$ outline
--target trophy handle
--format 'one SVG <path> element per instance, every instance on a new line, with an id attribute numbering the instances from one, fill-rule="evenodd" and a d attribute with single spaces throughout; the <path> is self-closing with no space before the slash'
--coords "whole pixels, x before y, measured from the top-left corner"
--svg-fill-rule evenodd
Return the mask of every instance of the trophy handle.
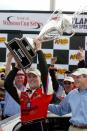
<path id="1" fill-rule="evenodd" d="M 79 11 L 77 11 L 73 14 L 73 18 L 74 18 L 81 14 L 81 13 L 85 13 L 83 12 L 87 11 L 87 4 L 85 7 L 84 7 L 79 6 L 81 7 L 77 10 Z"/>
<path id="2" fill-rule="evenodd" d="M 61 10 L 55 10 L 50 16 L 47 21 L 48 22 L 53 19 L 56 19 L 58 21 L 60 17 L 64 16 L 63 15 Z"/>
<path id="3" fill-rule="evenodd" d="M 70 38 L 75 35 L 75 31 L 72 31 L 72 34 L 67 37 Z"/>

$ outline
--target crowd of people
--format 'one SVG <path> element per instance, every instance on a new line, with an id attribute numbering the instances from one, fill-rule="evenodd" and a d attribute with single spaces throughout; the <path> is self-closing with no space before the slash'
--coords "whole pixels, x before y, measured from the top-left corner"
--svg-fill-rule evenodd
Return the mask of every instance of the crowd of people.
<path id="1" fill-rule="evenodd" d="M 20 113 L 22 126 L 20 128 L 21 131 L 29 129 L 29 130 L 38 131 L 47 131 L 46 122 L 46 116 L 47 110 L 53 113 L 61 116 L 69 113 L 73 113 L 70 119 L 70 124 L 69 131 L 77 131 L 81 130 L 82 131 L 86 131 L 87 129 L 87 113 L 86 109 L 87 105 L 86 103 L 87 99 L 87 66 L 84 57 L 83 49 L 80 49 L 77 55 L 79 62 L 77 66 L 77 69 L 73 69 L 73 72 L 67 71 L 64 75 L 64 79 L 61 83 L 58 79 L 57 74 L 57 68 L 55 68 L 55 64 L 57 60 L 56 58 L 52 58 L 50 66 L 48 67 L 47 63 L 42 50 L 42 44 L 41 40 L 37 39 L 34 39 L 35 49 L 38 57 L 39 67 L 38 69 L 30 67 L 24 72 L 17 63 L 13 66 L 11 64 L 13 56 L 10 52 L 8 53 L 6 66 L 3 72 L 1 70 L 2 76 L 0 75 L 0 101 L 1 119 L 5 119 L 16 114 Z M 29 114 L 30 110 L 35 113 L 37 109 L 38 106 L 38 110 L 40 111 L 40 107 L 43 111 L 46 110 L 46 111 L 43 117 L 41 113 L 41 112 L 39 114 L 37 113 L 33 115 Z M 35 121 L 30 124 L 28 123 L 32 120 Z M 40 119 L 37 118 L 39 117 Z"/>

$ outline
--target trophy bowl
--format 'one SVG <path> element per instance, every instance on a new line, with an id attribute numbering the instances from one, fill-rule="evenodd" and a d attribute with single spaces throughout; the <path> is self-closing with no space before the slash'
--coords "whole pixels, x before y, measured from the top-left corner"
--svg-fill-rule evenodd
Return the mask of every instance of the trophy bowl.
<path id="1" fill-rule="evenodd" d="M 81 7 L 79 10 L 72 14 L 63 14 L 62 11 L 54 11 L 50 16 L 47 22 L 42 29 L 39 34 L 39 38 L 41 38 L 43 42 L 44 41 L 48 41 L 60 38 L 60 37 L 65 35 L 65 36 L 70 38 L 71 37 L 75 34 L 75 29 L 73 27 L 73 21 L 76 16 L 77 18 L 79 14 L 80 16 L 80 14 L 85 12 L 85 8 L 87 8 L 87 6 L 82 9 Z"/>
<path id="2" fill-rule="evenodd" d="M 60 11 L 57 11 L 53 12 L 45 25 L 42 29 L 39 34 L 39 39 L 40 37 L 42 41 L 46 41 L 53 40 L 62 36 L 62 34 L 63 36 L 65 32 L 66 33 L 69 35 L 66 37 L 72 37 L 75 33 L 74 29 L 73 28 L 72 21 L 72 17 L 69 16 L 64 14 Z"/>

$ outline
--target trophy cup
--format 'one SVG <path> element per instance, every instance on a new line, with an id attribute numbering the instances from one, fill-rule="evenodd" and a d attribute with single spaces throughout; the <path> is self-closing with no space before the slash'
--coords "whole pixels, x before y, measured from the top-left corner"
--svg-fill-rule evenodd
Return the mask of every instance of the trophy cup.
<path id="1" fill-rule="evenodd" d="M 54 11 L 51 15 L 46 24 L 42 29 L 41 32 L 40 32 L 38 37 L 42 39 L 42 41 L 48 41 L 53 40 L 57 38 L 57 39 L 63 35 L 65 34 L 63 33 L 67 33 L 69 35 L 66 37 L 72 37 L 75 33 L 75 32 L 72 25 L 72 19 L 71 21 L 70 16 L 66 15 L 63 14 L 62 11 Z"/>
<path id="2" fill-rule="evenodd" d="M 47 41 L 54 40 L 60 38 L 60 37 L 65 35 L 65 36 L 69 38 L 73 36 L 75 33 L 75 29 L 73 27 L 73 20 L 77 17 L 82 13 L 84 13 L 86 8 L 87 8 L 87 6 L 83 8 L 79 7 L 81 8 L 76 12 L 70 15 L 68 13 L 67 15 L 62 13 L 62 11 L 54 11 L 50 16 L 47 22 L 40 32 L 38 37 L 42 39 L 42 41 Z"/>

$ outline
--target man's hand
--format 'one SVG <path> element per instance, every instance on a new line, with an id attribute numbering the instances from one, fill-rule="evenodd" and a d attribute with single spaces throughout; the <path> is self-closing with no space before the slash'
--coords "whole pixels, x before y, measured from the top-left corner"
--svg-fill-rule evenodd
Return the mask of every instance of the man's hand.
<path id="1" fill-rule="evenodd" d="M 56 63 L 57 59 L 57 57 L 53 57 L 52 59 L 51 57 L 51 65 L 54 65 Z"/>
<path id="2" fill-rule="evenodd" d="M 85 59 L 85 57 L 84 53 L 83 48 L 79 47 L 79 52 L 77 54 L 77 59 L 80 61 Z"/>
<path id="3" fill-rule="evenodd" d="M 13 56 L 12 56 L 11 52 L 8 52 L 7 56 L 7 60 L 12 60 Z"/>
<path id="4" fill-rule="evenodd" d="M 41 40 L 36 38 L 36 39 L 33 40 L 34 42 L 35 49 L 36 51 L 41 50 L 42 44 Z"/>

